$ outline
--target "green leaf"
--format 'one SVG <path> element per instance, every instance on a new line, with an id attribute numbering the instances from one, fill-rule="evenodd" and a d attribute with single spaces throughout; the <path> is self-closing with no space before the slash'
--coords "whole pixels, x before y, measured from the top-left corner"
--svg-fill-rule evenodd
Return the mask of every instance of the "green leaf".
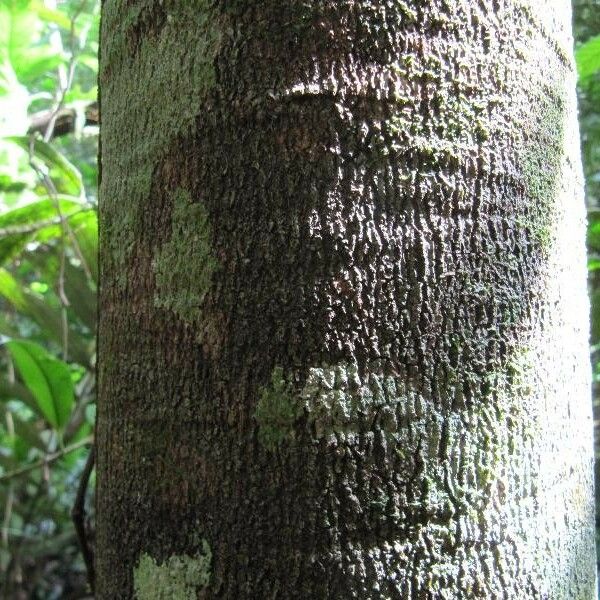
<path id="1" fill-rule="evenodd" d="M 68 366 L 47 352 L 44 348 L 33 342 L 22 340 L 10 340 L 6 345 L 23 381 L 35 397 L 38 406 L 45 419 L 58 430 L 62 429 L 69 419 L 74 402 L 74 390 Z"/>
<path id="2" fill-rule="evenodd" d="M 32 7 L 39 17 L 39 18 L 48 23 L 57 25 L 68 32 L 71 27 L 71 21 L 69 17 L 61 11 L 48 8 L 42 1 L 34 2 Z"/>
<path id="3" fill-rule="evenodd" d="M 28 53 L 17 63 L 13 63 L 13 67 L 20 82 L 30 87 L 39 77 L 47 75 L 60 65 L 67 62 L 67 57 L 62 53 L 56 52 L 51 45 L 45 45 L 27 49 Z"/>
<path id="4" fill-rule="evenodd" d="M 34 157 L 47 166 L 50 171 L 50 175 L 55 181 L 57 191 L 77 197 L 82 197 L 84 192 L 83 184 L 81 175 L 77 168 L 52 146 L 42 140 L 37 138 L 33 139 L 28 136 L 8 136 L 5 139 L 14 143 L 21 147 L 24 151 L 28 153 L 32 150 Z"/>
<path id="5" fill-rule="evenodd" d="M 588 260 L 587 267 L 589 272 L 600 270 L 600 259 L 599 259 L 595 257 L 589 257 Z"/>
<path id="6" fill-rule="evenodd" d="M 576 49 L 575 55 L 578 73 L 580 81 L 589 77 L 596 73 L 600 68 L 600 35 L 591 38 Z"/>
<path id="7" fill-rule="evenodd" d="M 27 312 L 27 299 L 24 292 L 19 284 L 9 272 L 4 269 L 0 269 L 0 296 L 3 296 L 18 312 Z"/>
<path id="8" fill-rule="evenodd" d="M 1 0 L 0 5 L 0 133 L 4 135 L 10 133 L 19 133 L 25 131 L 27 126 L 27 110 L 30 100 L 28 90 L 19 82 L 16 71 L 16 65 L 23 64 L 27 61 L 28 50 L 40 40 L 41 22 L 29 11 L 29 0 Z"/>
<path id="9" fill-rule="evenodd" d="M 88 54 L 78 56 L 78 63 L 83 65 L 90 69 L 94 73 L 98 73 L 98 59 L 96 55 Z"/>
<path id="10" fill-rule="evenodd" d="M 5 269 L 0 268 L 0 297 L 4 297 L 18 312 L 29 317 L 38 324 L 45 336 L 61 345 L 63 337 L 63 324 L 60 309 L 51 306 L 44 298 L 25 288 Z M 91 367 L 91 362 L 89 345 L 79 332 L 73 328 L 68 329 L 68 356 L 83 366 Z"/>
<path id="11" fill-rule="evenodd" d="M 95 102 L 98 98 L 98 90 L 97 86 L 94 86 L 89 89 L 83 89 L 79 84 L 74 84 L 66 94 L 65 97 L 65 104 L 71 106 L 73 103 L 85 101 L 86 102 Z"/>
<path id="12" fill-rule="evenodd" d="M 55 200 L 50 198 L 43 198 L 34 202 L 6 212 L 0 216 L 0 265 L 4 264 L 22 251 L 28 243 L 37 239 L 48 240 L 52 233 L 57 237 L 61 235 L 62 231 L 58 223 L 59 219 L 58 207 L 65 218 L 82 210 L 82 205 L 77 199 L 70 196 L 60 195 Z"/>
<path id="13" fill-rule="evenodd" d="M 36 44 L 40 37 L 42 25 L 36 14 L 31 11 L 29 0 L 3 0 L 0 4 L 0 58 L 10 61 L 13 66 L 26 57 L 29 49 Z"/>
<path id="14" fill-rule="evenodd" d="M 23 191 L 27 186 L 26 182 L 16 180 L 16 179 L 6 174 L 0 174 L 0 193 L 9 193 L 14 192 L 18 193 Z"/>

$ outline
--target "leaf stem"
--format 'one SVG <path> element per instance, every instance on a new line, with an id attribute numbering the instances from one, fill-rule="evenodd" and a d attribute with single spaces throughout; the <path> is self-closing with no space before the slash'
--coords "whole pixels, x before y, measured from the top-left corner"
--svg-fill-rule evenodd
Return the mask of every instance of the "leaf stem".
<path id="1" fill-rule="evenodd" d="M 0 483 L 8 481 L 21 476 L 39 468 L 42 468 L 54 462 L 64 456 L 80 448 L 93 443 L 93 436 L 87 436 L 87 437 L 73 444 L 55 452 L 47 455 L 43 458 L 25 467 L 0 475 Z"/>

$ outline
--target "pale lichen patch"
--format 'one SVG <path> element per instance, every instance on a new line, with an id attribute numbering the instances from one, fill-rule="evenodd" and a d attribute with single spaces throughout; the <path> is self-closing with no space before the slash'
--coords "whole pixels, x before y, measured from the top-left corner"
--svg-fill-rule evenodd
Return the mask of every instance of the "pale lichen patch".
<path id="1" fill-rule="evenodd" d="M 172 556 L 160 564 L 153 558 L 147 554 L 142 554 L 138 564 L 134 571 L 134 583 L 135 599 L 140 600 L 196 600 L 198 592 L 208 586 L 210 579 L 212 554 L 210 546 L 206 540 L 202 540 L 202 550 L 194 556 L 184 555 L 178 555 Z"/>
<path id="2" fill-rule="evenodd" d="M 326 437 L 331 434 L 354 430 L 360 421 L 370 422 L 377 413 L 380 424 L 388 432 L 394 433 L 398 426 L 394 408 L 397 404 L 407 402 L 407 390 L 396 378 L 385 375 L 375 370 L 360 377 L 357 366 L 349 363 L 340 363 L 332 366 L 310 367 L 305 385 L 299 394 L 309 422 L 313 424 L 316 438 Z"/>

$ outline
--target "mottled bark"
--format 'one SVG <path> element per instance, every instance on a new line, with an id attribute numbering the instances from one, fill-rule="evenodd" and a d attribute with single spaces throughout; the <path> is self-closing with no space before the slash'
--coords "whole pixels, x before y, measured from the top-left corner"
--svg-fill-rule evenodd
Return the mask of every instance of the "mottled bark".
<path id="1" fill-rule="evenodd" d="M 104 0 L 102 22 L 101 312 L 99 345 L 97 598 L 178 598 L 423 598 L 592 599 L 595 595 L 591 436 L 584 259 L 584 211 L 579 163 L 569 0 L 276 0 L 196 1 Z"/>

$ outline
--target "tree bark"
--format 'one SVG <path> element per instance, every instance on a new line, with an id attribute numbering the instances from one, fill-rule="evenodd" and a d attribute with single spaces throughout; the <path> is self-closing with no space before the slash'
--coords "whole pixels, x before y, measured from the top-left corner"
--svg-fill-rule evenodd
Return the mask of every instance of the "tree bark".
<path id="1" fill-rule="evenodd" d="M 595 598 L 594 508 L 584 252 L 584 219 L 568 0 L 277 0 L 249 1 L 104 0 L 101 31 L 101 292 L 97 445 L 97 598 L 330 598 L 334 599 Z"/>

